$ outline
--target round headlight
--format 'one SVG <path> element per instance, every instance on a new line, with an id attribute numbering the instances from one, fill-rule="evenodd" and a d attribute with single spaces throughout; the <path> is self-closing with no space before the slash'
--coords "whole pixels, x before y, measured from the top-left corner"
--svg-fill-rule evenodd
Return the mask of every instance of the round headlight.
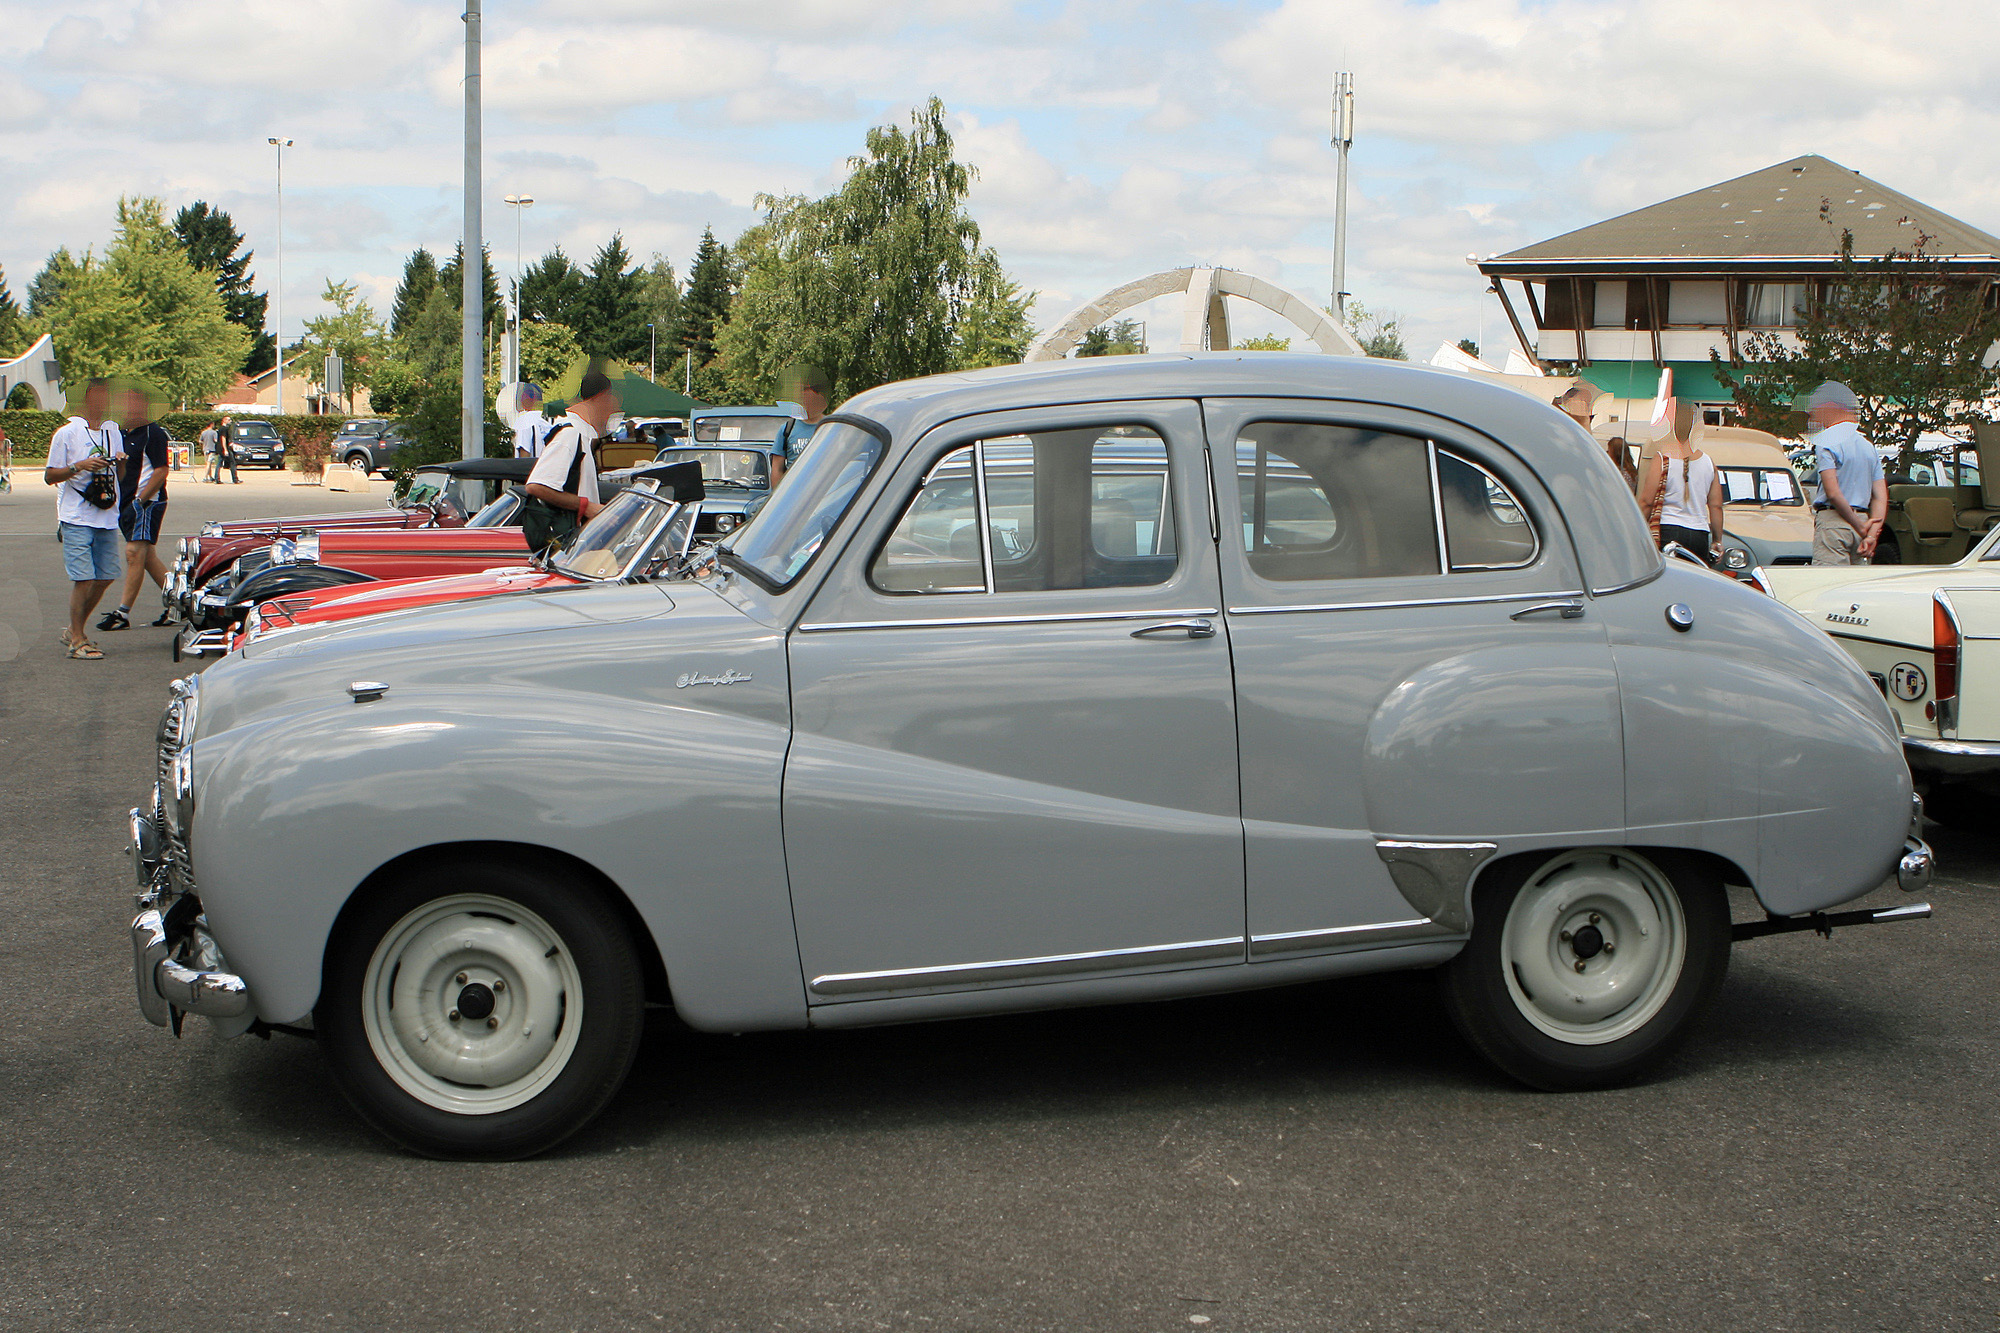
<path id="1" fill-rule="evenodd" d="M 715 529 L 718 533 L 725 534 L 731 532 L 738 526 L 739 520 L 736 515 L 724 513 L 716 515 L 715 524 Z"/>
<path id="2" fill-rule="evenodd" d="M 1750 566 L 1749 552 L 1741 548 L 1731 548 L 1725 551 L 1724 563 L 1727 568 L 1733 570 L 1744 570 Z"/>

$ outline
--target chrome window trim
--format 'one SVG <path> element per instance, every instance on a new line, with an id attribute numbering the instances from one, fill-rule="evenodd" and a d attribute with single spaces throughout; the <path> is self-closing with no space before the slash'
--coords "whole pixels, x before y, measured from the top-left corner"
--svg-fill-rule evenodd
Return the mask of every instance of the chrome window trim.
<path id="1" fill-rule="evenodd" d="M 809 633 L 851 630 L 867 630 L 938 626 L 958 627 L 1010 624 L 1115 621 L 1142 619 L 1165 619 L 1220 615 L 1219 608 L 1198 608 L 1123 610 L 936 618 L 918 618 L 876 621 L 800 623 L 796 632 Z"/>
<path id="2" fill-rule="evenodd" d="M 1608 587 L 1590 589 L 1590 596 L 1595 597 L 1611 596 L 1641 588 L 1664 576 L 1665 564 L 1663 559 L 1660 567 L 1637 579 L 1621 584 Z"/>
<path id="3" fill-rule="evenodd" d="M 1446 537 L 1441 494 L 1441 482 L 1438 463 L 1439 449 L 1435 440 L 1426 438 L 1425 443 L 1432 504 L 1435 543 L 1440 573 L 1449 574 L 1452 568 Z"/>
<path id="4" fill-rule="evenodd" d="M 826 996 L 917 987 L 935 987 L 985 981 L 1021 979 L 1078 972 L 1103 970 L 1105 966 L 1145 966 L 1169 962 L 1242 961 L 1245 941 L 1241 935 L 1152 946 L 913 968 L 823 975 L 812 978 L 808 988 L 815 994 Z"/>
<path id="5" fill-rule="evenodd" d="M 1538 562 L 1544 550 L 1539 528 L 1527 507 L 1501 477 L 1479 462 L 1447 448 L 1440 451 L 1465 465 L 1474 469 L 1501 489 L 1520 515 L 1534 540 L 1534 546 L 1526 558 L 1505 564 L 1455 564 L 1450 561 L 1447 536 L 1441 508 L 1441 487 L 1435 472 L 1434 460 L 1433 492 L 1438 504 L 1438 523 L 1446 571 L 1451 572 L 1468 572 L 1521 569 L 1530 567 Z M 1434 458 L 1438 449 L 1433 441 Z"/>
<path id="6" fill-rule="evenodd" d="M 1417 933 L 1436 934 L 1445 929 L 1427 916 L 1403 920 L 1251 936 L 1251 955 L 1253 959 L 1326 947 L 1335 947 L 1345 944 L 1365 944 L 1404 938 Z"/>
<path id="7" fill-rule="evenodd" d="M 995 590 L 995 575 L 991 536 L 990 515 L 986 479 L 986 439 L 980 438 L 973 442 L 973 475 L 976 517 L 979 529 L 978 535 L 982 566 L 983 591 L 990 596 Z"/>
<path id="8" fill-rule="evenodd" d="M 1379 601 L 1282 605 L 1231 606 L 1228 610 L 1229 615 L 1249 615 L 1314 612 L 1393 609 L 1426 606 L 1491 604 L 1582 597 L 1583 589 L 1431 598 L 1415 598 Z"/>

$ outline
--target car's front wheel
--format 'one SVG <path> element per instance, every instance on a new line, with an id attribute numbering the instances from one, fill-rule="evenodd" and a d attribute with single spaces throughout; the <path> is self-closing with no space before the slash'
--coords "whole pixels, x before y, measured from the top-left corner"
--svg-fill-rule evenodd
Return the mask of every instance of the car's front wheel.
<path id="1" fill-rule="evenodd" d="M 347 455 L 344 460 L 347 466 L 365 475 L 371 471 L 370 458 L 367 453 L 357 450 Z"/>
<path id="2" fill-rule="evenodd" d="M 633 1060 L 643 1022 L 643 972 L 635 944 L 596 886 L 575 875 L 536 866 L 475 862 L 416 872 L 349 910 L 329 949 L 324 987 L 314 1020 L 340 1087 L 362 1116 L 387 1136 L 423 1154 L 446 1157 L 521 1158 L 546 1150 L 593 1118 L 620 1086 Z"/>
<path id="3" fill-rule="evenodd" d="M 1505 1072 L 1532 1086 L 1555 1091 L 1599 1087 L 1630 1080 L 1657 1063 L 1683 1039 L 1714 997 L 1726 972 L 1731 936 L 1727 896 L 1717 876 L 1699 859 L 1665 853 L 1643 856 L 1623 848 L 1584 848 L 1497 865 L 1474 889 L 1474 930 L 1466 948 L 1442 970 L 1443 990 L 1455 1024 L 1478 1051 Z"/>

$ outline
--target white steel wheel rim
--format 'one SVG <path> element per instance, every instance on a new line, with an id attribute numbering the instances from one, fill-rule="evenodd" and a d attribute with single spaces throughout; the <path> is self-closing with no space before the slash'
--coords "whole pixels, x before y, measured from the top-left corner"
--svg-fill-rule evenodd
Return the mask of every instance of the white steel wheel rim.
<path id="1" fill-rule="evenodd" d="M 1686 959 L 1687 927 L 1679 897 L 1666 875 L 1646 860 L 1621 849 L 1581 849 L 1555 858 L 1528 880 L 1511 903 L 1501 936 L 1501 964 L 1510 996 L 1522 1016 L 1541 1033 L 1568 1044 L 1599 1045 L 1617 1041 L 1643 1028 L 1664 1007 L 1679 981 Z"/>
<path id="2" fill-rule="evenodd" d="M 583 1018 L 583 987 L 568 945 L 542 918 L 516 903 L 488 894 L 466 893 L 433 900 L 403 917 L 386 933 L 371 956 L 363 980 L 362 1015 L 367 1038 L 378 1063 L 399 1088 L 426 1105 L 455 1114 L 486 1116 L 523 1105 L 545 1090 L 563 1072 L 575 1050 Z"/>

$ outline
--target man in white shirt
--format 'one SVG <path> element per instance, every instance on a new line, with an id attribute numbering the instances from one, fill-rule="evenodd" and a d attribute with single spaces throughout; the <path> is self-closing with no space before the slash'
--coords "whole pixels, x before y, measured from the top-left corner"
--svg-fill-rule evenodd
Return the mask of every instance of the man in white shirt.
<path id="1" fill-rule="evenodd" d="M 44 482 L 58 488 L 57 513 L 66 573 L 72 583 L 69 624 L 61 639 L 68 657 L 78 660 L 100 660 L 104 654 L 86 635 L 86 621 L 112 582 L 119 577 L 118 493 L 112 469 L 124 446 L 118 426 L 107 419 L 110 405 L 110 383 L 102 378 L 90 380 L 85 390 L 82 416 L 72 418 L 52 435 Z"/>
<path id="2" fill-rule="evenodd" d="M 559 514 L 549 545 L 564 539 L 600 507 L 595 449 L 621 405 L 618 395 L 607 375 L 593 370 L 584 375 L 578 400 L 572 404 L 566 416 L 552 428 L 524 488 L 527 496 Z M 526 521 L 523 525 L 534 546 L 536 528 Z"/>
<path id="3" fill-rule="evenodd" d="M 1858 401 L 1850 388 L 1838 382 L 1826 382 L 1813 392 L 1806 407 L 1809 425 L 1818 428 L 1813 440 L 1822 498 L 1815 506 L 1814 565 L 1850 565 L 1871 563 L 1886 517 L 1889 499 L 1878 450 L 1860 433 L 1857 421 Z"/>
<path id="4" fill-rule="evenodd" d="M 513 426 L 516 436 L 516 457 L 539 457 L 545 442 L 554 425 L 542 413 L 542 397 L 540 389 L 533 384 L 524 382 L 520 387 L 519 412 L 514 419 Z"/>

